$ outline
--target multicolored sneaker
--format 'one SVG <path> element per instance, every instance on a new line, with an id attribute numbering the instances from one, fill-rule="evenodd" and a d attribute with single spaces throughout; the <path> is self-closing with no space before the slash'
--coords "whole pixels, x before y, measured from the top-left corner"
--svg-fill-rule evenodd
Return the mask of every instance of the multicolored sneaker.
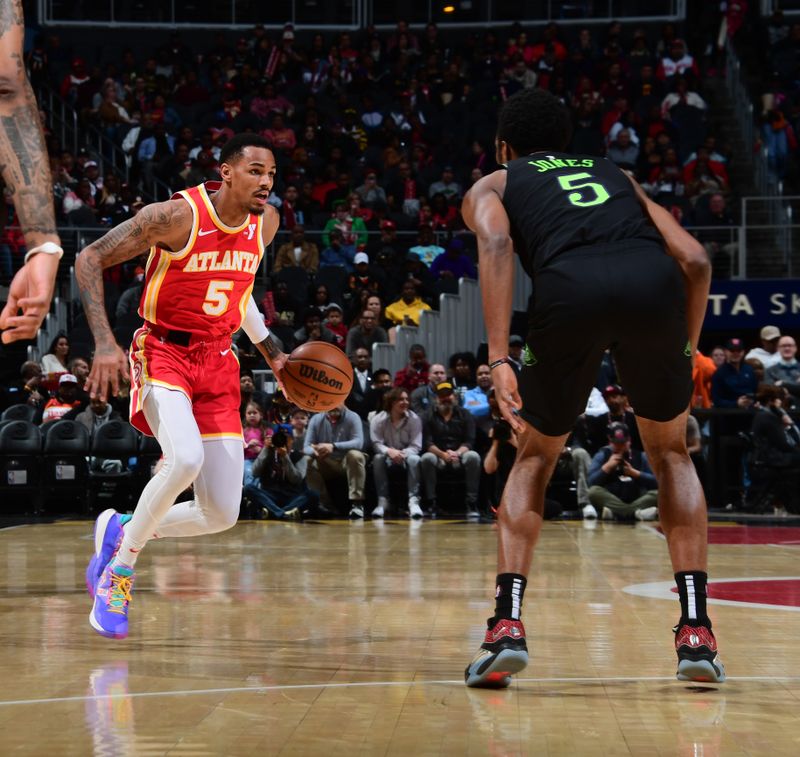
<path id="1" fill-rule="evenodd" d="M 131 600 L 134 578 L 134 573 L 133 569 L 109 563 L 104 569 L 97 584 L 93 607 L 90 616 L 90 623 L 96 632 L 103 636 L 110 638 L 125 638 L 128 634 L 128 607 Z"/>
<path id="2" fill-rule="evenodd" d="M 716 640 L 710 628 L 704 625 L 694 626 L 687 624 L 677 625 L 673 629 L 676 635 L 675 640 L 675 646 L 678 658 L 677 680 L 688 681 L 719 683 L 724 682 L 726 677 L 724 666 L 718 654 Z"/>
<path id="3" fill-rule="evenodd" d="M 95 522 L 94 533 L 94 553 L 88 565 L 85 573 L 87 590 L 90 597 L 94 598 L 96 584 L 104 568 L 111 560 L 119 548 L 123 535 L 123 525 L 129 521 L 132 516 L 128 515 L 121 515 L 113 509 L 107 509 L 99 515 Z"/>
<path id="4" fill-rule="evenodd" d="M 528 652 L 525 637 L 524 625 L 519 621 L 504 619 L 495 622 L 493 617 L 488 622 L 488 627 L 484 642 L 465 671 L 465 682 L 468 687 L 505 688 L 511 684 L 511 675 L 524 669 L 528 663 Z"/>

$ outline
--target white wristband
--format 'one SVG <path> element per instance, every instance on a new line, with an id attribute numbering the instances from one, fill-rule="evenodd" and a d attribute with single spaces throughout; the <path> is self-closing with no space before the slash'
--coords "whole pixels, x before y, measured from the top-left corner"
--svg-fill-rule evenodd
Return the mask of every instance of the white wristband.
<path id="1" fill-rule="evenodd" d="M 44 243 L 28 251 L 25 256 L 24 261 L 26 264 L 32 256 L 41 253 L 52 255 L 57 255 L 60 260 L 63 255 L 63 249 L 58 245 L 52 242 L 44 242 Z"/>

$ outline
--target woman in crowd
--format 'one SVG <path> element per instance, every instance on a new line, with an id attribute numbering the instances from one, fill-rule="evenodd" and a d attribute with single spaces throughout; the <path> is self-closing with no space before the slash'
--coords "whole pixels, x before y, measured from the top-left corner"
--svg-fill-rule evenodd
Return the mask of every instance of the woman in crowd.
<path id="1" fill-rule="evenodd" d="M 59 332 L 51 343 L 47 353 L 43 356 L 41 361 L 42 369 L 45 374 L 55 374 L 68 372 L 69 352 L 70 349 L 68 337 L 64 332 Z"/>

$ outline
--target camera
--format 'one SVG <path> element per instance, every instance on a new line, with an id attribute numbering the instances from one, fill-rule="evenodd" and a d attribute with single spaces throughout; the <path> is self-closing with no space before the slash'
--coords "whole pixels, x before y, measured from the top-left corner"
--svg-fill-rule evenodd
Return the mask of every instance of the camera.
<path id="1" fill-rule="evenodd" d="M 273 433 L 271 439 L 271 443 L 274 448 L 287 448 L 288 438 L 286 432 L 280 429 Z"/>
<path id="2" fill-rule="evenodd" d="M 511 427 L 506 420 L 499 420 L 494 424 L 493 431 L 493 438 L 500 442 L 506 442 L 510 441 L 512 433 Z"/>

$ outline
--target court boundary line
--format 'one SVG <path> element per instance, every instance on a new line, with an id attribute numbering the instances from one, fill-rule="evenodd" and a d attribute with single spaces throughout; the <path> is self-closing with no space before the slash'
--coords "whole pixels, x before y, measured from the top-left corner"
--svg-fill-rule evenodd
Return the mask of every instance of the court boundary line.
<path id="1" fill-rule="evenodd" d="M 675 585 L 674 581 L 660 581 L 627 585 L 622 588 L 622 592 L 635 596 L 655 599 L 675 601 L 678 595 L 672 590 Z M 800 612 L 800 606 L 784 605 L 707 597 L 707 604 L 712 605 L 730 606 L 739 608 L 775 610 L 793 612 Z M 709 579 L 708 585 L 728 583 L 787 581 L 788 580 L 800 580 L 800 575 L 792 576 L 752 576 L 717 578 Z"/>
<path id="2" fill-rule="evenodd" d="M 299 684 L 279 684 L 263 686 L 221 687 L 203 689 L 169 690 L 73 696 L 10 700 L 0 700 L 0 707 L 23 706 L 93 701 L 103 701 L 130 698 L 141 698 L 208 695 L 214 694 L 261 693 L 304 690 L 316 690 L 373 687 L 390 687 L 431 685 L 464 686 L 463 679 L 446 680 L 394 681 L 381 681 Z M 644 676 L 630 677 L 621 676 L 617 677 L 563 677 L 541 678 L 517 678 L 514 683 L 565 684 L 577 683 L 602 684 L 654 682 L 672 682 L 684 686 L 688 682 L 680 682 L 673 676 Z M 726 682 L 751 682 L 784 683 L 800 681 L 800 676 L 729 676 Z M 698 684 L 712 686 L 715 684 Z"/>

